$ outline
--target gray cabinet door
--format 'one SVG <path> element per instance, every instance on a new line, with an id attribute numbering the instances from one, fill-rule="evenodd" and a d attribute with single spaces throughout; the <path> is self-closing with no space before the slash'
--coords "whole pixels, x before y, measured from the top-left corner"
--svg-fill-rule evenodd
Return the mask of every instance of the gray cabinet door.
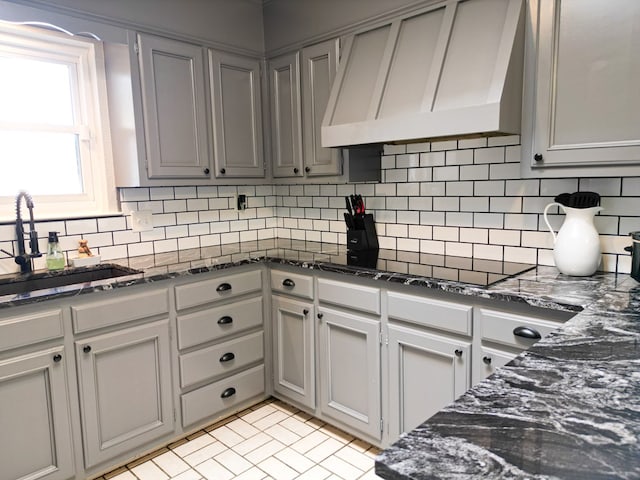
<path id="1" fill-rule="evenodd" d="M 529 5 L 527 57 L 525 89 L 525 108 L 523 118 L 523 169 L 543 175 L 567 176 L 620 174 L 624 175 L 637 174 L 640 170 L 640 57 L 640 35 L 637 30 L 637 23 L 640 16 L 640 3 L 635 0 L 618 0 L 614 2 L 532 0 Z M 585 169 L 575 171 L 579 167 L 591 167 L 592 173 Z"/>
<path id="2" fill-rule="evenodd" d="M 273 177 L 292 177 L 304 175 L 302 164 L 302 145 L 300 93 L 299 52 L 279 56 L 269 61 L 271 113 L 271 128 L 273 173 Z"/>
<path id="3" fill-rule="evenodd" d="M 147 172 L 149 179 L 176 178 L 210 178 L 210 162 L 207 121 L 204 52 L 201 47 L 194 45 L 151 35 L 138 35 L 142 95 Z"/>
<path id="4" fill-rule="evenodd" d="M 76 357 L 78 369 L 85 461 L 86 468 L 97 465 L 118 455 L 130 452 L 145 445 L 151 446 L 150 441 L 174 431 L 174 416 L 172 399 L 168 319 L 76 341 Z"/>
<path id="5" fill-rule="evenodd" d="M 263 153 L 260 60 L 213 50 L 209 50 L 209 71 L 213 116 L 214 149 L 215 153 L 216 177 L 220 178 L 239 177 L 265 177 Z"/>
<path id="6" fill-rule="evenodd" d="M 411 430 L 453 401 L 470 387 L 470 343 L 431 334 L 416 330 L 390 324 L 388 328 L 389 346 L 389 384 L 390 408 L 389 431 L 393 442 L 400 434 Z"/>
<path id="7" fill-rule="evenodd" d="M 73 463 L 69 409 L 69 402 L 64 366 L 65 358 L 63 348 L 59 347 L 26 355 L 0 362 L 0 477 L 4 480 L 26 479 L 35 480 L 65 480 L 72 477 L 74 472 Z"/>
<path id="8" fill-rule="evenodd" d="M 302 52 L 303 138 L 305 171 L 308 176 L 337 175 L 342 174 L 342 162 L 339 148 L 325 148 L 321 146 L 321 126 L 328 102 L 332 84 L 336 74 L 339 48 L 339 40 L 335 39 L 304 48 Z"/>
<path id="9" fill-rule="evenodd" d="M 273 295 L 272 301 L 273 313 L 272 317 L 274 337 L 273 365 L 274 371 L 274 391 L 294 401 L 314 409 L 316 404 L 315 385 L 315 342 L 314 329 L 313 304 L 285 298 Z"/>
<path id="10" fill-rule="evenodd" d="M 319 309 L 320 353 L 319 357 L 320 391 L 320 407 L 323 414 L 336 419 L 376 439 L 381 439 L 380 332 L 380 322 L 348 313 L 323 307 Z"/>

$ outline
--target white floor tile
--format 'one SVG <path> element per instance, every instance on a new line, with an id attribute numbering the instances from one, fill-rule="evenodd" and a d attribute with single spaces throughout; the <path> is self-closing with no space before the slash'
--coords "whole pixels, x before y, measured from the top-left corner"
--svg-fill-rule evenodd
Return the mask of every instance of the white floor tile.
<path id="1" fill-rule="evenodd" d="M 329 438 L 327 435 L 319 431 L 314 431 L 309 435 L 302 438 L 297 442 L 291 445 L 292 448 L 300 453 L 304 454 L 313 448 L 314 448 Z"/>
<path id="2" fill-rule="evenodd" d="M 347 462 L 335 456 L 329 456 L 319 464 L 333 473 L 346 480 L 354 480 L 363 475 L 364 471 L 359 469 Z"/>
<path id="3" fill-rule="evenodd" d="M 126 471 L 113 477 L 109 480 L 137 480 L 137 478 L 130 471 Z"/>
<path id="4" fill-rule="evenodd" d="M 156 465 L 152 461 L 148 461 L 130 469 L 138 479 L 143 480 L 168 480 L 169 476 L 164 472 Z"/>
<path id="5" fill-rule="evenodd" d="M 312 468 L 308 470 L 298 477 L 298 480 L 323 480 L 329 477 L 332 473 L 319 465 L 317 465 Z"/>
<path id="6" fill-rule="evenodd" d="M 202 476 L 208 480 L 228 480 L 234 477 L 233 473 L 226 469 L 221 465 L 213 459 L 209 459 L 196 467 L 196 469 Z"/>
<path id="7" fill-rule="evenodd" d="M 190 469 L 190 466 L 185 462 L 177 455 L 174 452 L 170 451 L 153 458 L 153 462 L 161 468 L 165 472 L 171 477 L 177 476 L 177 475 Z"/>
<path id="8" fill-rule="evenodd" d="M 263 461 L 258 464 L 259 468 L 264 471 L 276 480 L 292 480 L 298 477 L 298 472 L 289 467 L 276 458 L 274 457 L 269 457 Z"/>
<path id="9" fill-rule="evenodd" d="M 374 463 L 373 459 L 361 452 L 359 452 L 353 448 L 349 446 L 345 446 L 345 447 L 336 452 L 335 456 L 344 460 L 363 471 L 367 471 L 373 467 Z"/>
<path id="10" fill-rule="evenodd" d="M 220 442 L 217 441 L 184 457 L 183 458 L 187 463 L 193 467 L 197 466 L 207 460 L 212 458 L 220 453 L 227 448 Z"/>
<path id="11" fill-rule="evenodd" d="M 190 469 L 172 478 L 171 480 L 198 480 L 202 479 L 202 477 L 197 471 L 193 469 Z"/>
<path id="12" fill-rule="evenodd" d="M 315 463 L 310 460 L 303 455 L 290 448 L 286 448 L 275 454 L 275 457 L 282 461 L 284 463 L 298 472 L 302 473 L 310 469 L 315 466 Z"/>
<path id="13" fill-rule="evenodd" d="M 183 458 L 187 455 L 196 451 L 206 446 L 215 442 L 215 439 L 209 435 L 203 435 L 201 436 L 189 441 L 188 442 L 173 449 L 174 453 Z"/>
<path id="14" fill-rule="evenodd" d="M 354 437 L 343 431 L 339 429 L 328 424 L 325 424 L 320 430 L 330 436 L 345 444 L 346 444 L 354 440 Z"/>
<path id="15" fill-rule="evenodd" d="M 232 450 L 227 450 L 214 457 L 214 459 L 226 468 L 236 475 L 240 474 L 249 469 L 253 466 L 250 462 L 246 460 L 241 456 Z"/>
<path id="16" fill-rule="evenodd" d="M 290 445 L 300 440 L 300 436 L 285 428 L 279 424 L 276 424 L 264 430 L 264 432 L 286 445 Z"/>
<path id="17" fill-rule="evenodd" d="M 315 429 L 314 427 L 305 423 L 299 419 L 295 417 L 290 417 L 280 422 L 280 425 L 290 430 L 300 436 L 306 436 L 311 434 Z"/>
<path id="18" fill-rule="evenodd" d="M 257 467 L 253 467 L 240 475 L 234 478 L 236 480 L 261 480 L 267 478 L 267 474 L 258 468 Z"/>
<path id="19" fill-rule="evenodd" d="M 280 401 L 276 401 L 272 403 L 274 407 L 283 411 L 289 415 L 292 415 L 300 411 L 299 409 L 289 404 Z"/>
<path id="20" fill-rule="evenodd" d="M 269 457 L 272 456 L 281 450 L 285 448 L 285 445 L 275 440 L 271 440 L 271 441 L 260 447 L 248 453 L 245 457 L 246 459 L 255 464 L 257 464 Z"/>
<path id="21" fill-rule="evenodd" d="M 225 425 L 232 430 L 246 439 L 251 437 L 259 433 L 259 430 L 244 420 L 240 418 L 233 421 Z"/>
<path id="22" fill-rule="evenodd" d="M 317 463 L 321 463 L 325 459 L 337 451 L 345 445 L 337 440 L 333 438 L 329 438 L 323 442 L 304 454 L 308 457 L 308 458 Z"/>
<path id="23" fill-rule="evenodd" d="M 245 440 L 245 438 L 229 428 L 225 425 L 218 428 L 208 433 L 228 447 L 232 447 Z"/>
<path id="24" fill-rule="evenodd" d="M 241 455 L 245 455 L 252 451 L 273 440 L 272 437 L 262 432 L 234 446 L 232 449 Z"/>
<path id="25" fill-rule="evenodd" d="M 383 478 L 376 475 L 374 469 L 371 469 L 363 474 L 359 479 L 360 480 L 377 480 Z"/>
<path id="26" fill-rule="evenodd" d="M 260 430 L 264 430 L 269 427 L 275 425 L 284 420 L 290 417 L 290 415 L 280 410 L 276 410 L 276 411 L 261 419 L 252 423 L 254 427 Z"/>
<path id="27" fill-rule="evenodd" d="M 371 446 L 371 445 L 364 441 L 359 439 L 354 439 L 353 441 L 349 443 L 349 446 L 359 452 L 362 453 L 366 452 Z"/>
<path id="28" fill-rule="evenodd" d="M 240 418 L 251 424 L 256 421 L 276 411 L 276 408 L 272 404 L 268 404 L 263 406 L 258 409 L 244 415 Z"/>

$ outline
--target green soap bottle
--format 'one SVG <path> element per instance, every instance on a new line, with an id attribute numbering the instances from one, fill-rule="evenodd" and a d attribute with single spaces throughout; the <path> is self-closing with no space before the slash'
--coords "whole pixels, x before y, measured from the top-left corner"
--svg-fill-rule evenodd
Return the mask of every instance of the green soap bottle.
<path id="1" fill-rule="evenodd" d="M 49 232 L 48 243 L 46 258 L 46 266 L 48 270 L 59 270 L 65 268 L 65 258 L 59 244 L 57 232 Z"/>

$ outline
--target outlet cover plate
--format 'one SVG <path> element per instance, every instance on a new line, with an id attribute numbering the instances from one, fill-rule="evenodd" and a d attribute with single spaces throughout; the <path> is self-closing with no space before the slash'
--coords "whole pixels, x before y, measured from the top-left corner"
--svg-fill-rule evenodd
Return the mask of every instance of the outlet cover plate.
<path id="1" fill-rule="evenodd" d="M 153 230 L 152 211 L 148 210 L 143 210 L 139 211 L 131 211 L 131 221 L 132 231 L 139 232 L 144 231 L 148 231 Z"/>

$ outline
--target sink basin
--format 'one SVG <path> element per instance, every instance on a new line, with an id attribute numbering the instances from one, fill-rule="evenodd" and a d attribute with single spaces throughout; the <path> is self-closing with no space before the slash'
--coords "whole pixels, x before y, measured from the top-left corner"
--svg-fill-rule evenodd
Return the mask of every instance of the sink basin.
<path id="1" fill-rule="evenodd" d="M 114 264 L 102 264 L 97 266 L 76 268 L 70 268 L 60 271 L 42 272 L 23 275 L 17 274 L 0 276 L 0 296 L 13 294 L 17 294 L 52 288 L 85 283 L 131 275 L 141 274 L 141 271 Z"/>

